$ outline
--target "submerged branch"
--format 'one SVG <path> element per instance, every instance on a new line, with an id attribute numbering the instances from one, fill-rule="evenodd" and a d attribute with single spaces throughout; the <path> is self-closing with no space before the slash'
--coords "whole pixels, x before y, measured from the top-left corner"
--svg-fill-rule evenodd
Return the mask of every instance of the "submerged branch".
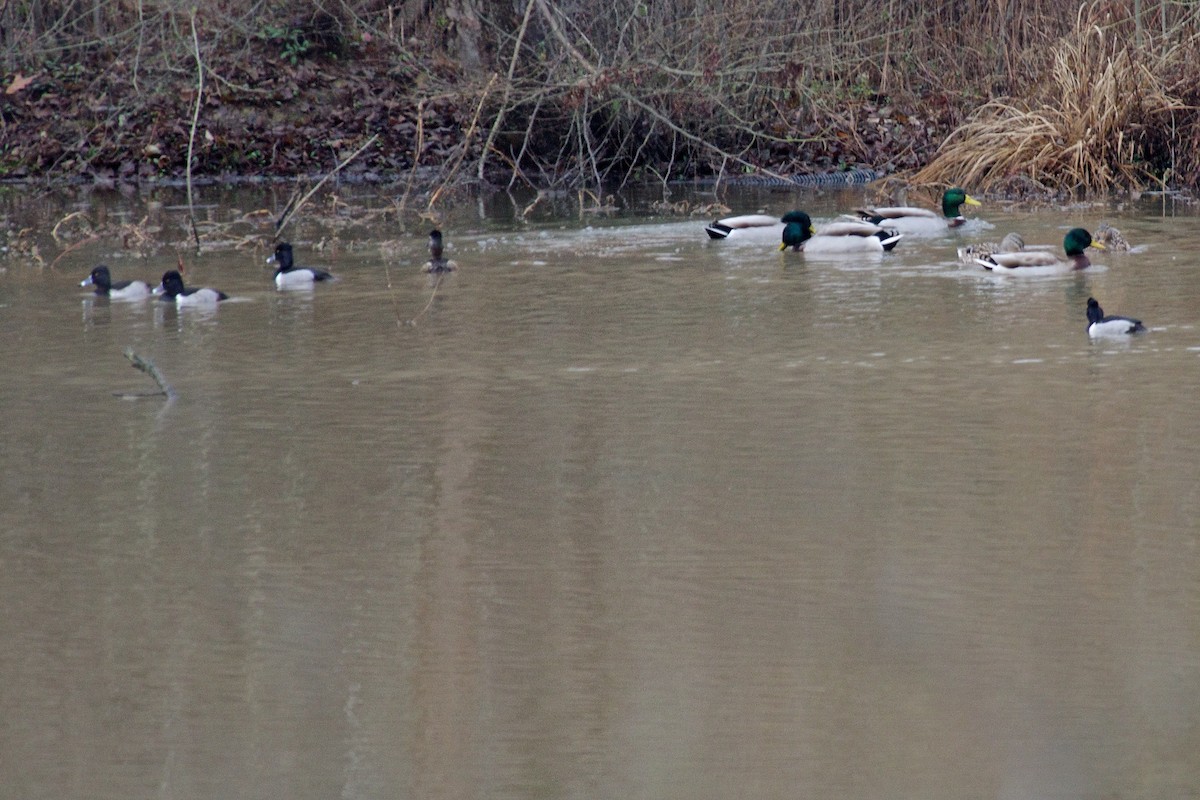
<path id="1" fill-rule="evenodd" d="M 127 394 L 117 395 L 125 398 L 134 397 L 152 397 L 161 395 L 166 397 L 170 402 L 177 398 L 176 392 L 153 362 L 136 353 L 132 348 L 126 348 L 124 354 L 133 367 L 149 375 L 159 387 L 159 392 L 131 395 Z"/>

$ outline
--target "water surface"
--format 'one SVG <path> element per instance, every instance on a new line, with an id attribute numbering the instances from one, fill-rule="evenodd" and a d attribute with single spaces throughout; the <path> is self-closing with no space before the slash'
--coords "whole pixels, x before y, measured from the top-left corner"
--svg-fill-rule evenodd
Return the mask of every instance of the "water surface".
<path id="1" fill-rule="evenodd" d="M 0 405 L 0 775 L 13 798 L 731 797 L 1185 797 L 1200 794 L 1200 420 L 1194 412 L 1200 373 L 1200 261 L 1191 248 L 1189 211 L 1146 204 L 1031 213 L 986 206 L 968 231 L 905 242 L 888 256 L 826 260 L 703 238 L 702 219 L 550 217 L 523 224 L 481 206 L 458 209 L 445 228 L 460 271 L 437 283 L 420 273 L 425 233 L 378 224 L 319 252 L 299 228 L 297 260 L 334 271 L 340 281 L 308 292 L 275 292 L 259 249 L 223 249 L 188 261 L 188 280 L 235 296 L 213 314 L 92 298 L 77 283 L 103 258 L 119 278 L 152 278 L 174 264 L 174 250 L 139 259 L 101 242 L 70 253 L 50 269 L 13 254 L 0 265 Z M 1085 274 L 1019 280 L 958 265 L 955 246 L 1018 229 L 1029 243 L 1058 244 L 1067 228 L 1108 219 L 1140 247 L 1132 254 L 1102 254 Z M 1087 297 L 1152 328 L 1133 342 L 1090 343 L 1084 331 Z M 821 221 L 862 197 L 759 195 L 745 201 L 778 213 L 801 203 Z M 176 402 L 113 396 L 155 388 L 121 356 L 126 346 L 155 361 L 176 388 Z"/>

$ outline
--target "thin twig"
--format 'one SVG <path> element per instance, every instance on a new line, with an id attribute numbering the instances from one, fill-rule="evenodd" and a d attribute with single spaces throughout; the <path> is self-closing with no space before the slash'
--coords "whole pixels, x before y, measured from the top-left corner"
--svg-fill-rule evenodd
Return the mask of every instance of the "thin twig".
<path id="1" fill-rule="evenodd" d="M 194 213 L 192 170 L 194 145 L 200 110 L 203 99 L 204 79 L 203 63 L 201 58 L 196 23 L 196 10 L 194 6 L 190 13 L 190 23 L 194 52 L 197 68 L 197 78 L 198 82 L 196 100 L 189 135 L 185 176 L 189 219 L 198 254 L 201 246 Z"/>
<path id="2" fill-rule="evenodd" d="M 390 275 L 390 267 L 386 259 L 384 262 L 386 284 L 391 298 L 397 327 L 401 327 L 405 324 L 401 317 L 399 302 L 396 296 Z"/>
<path id="3" fill-rule="evenodd" d="M 418 314 L 405 323 L 410 326 L 415 326 L 418 320 L 426 313 L 433 303 L 442 280 L 442 274 L 436 276 L 434 285 L 428 301 Z"/>
<path id="4" fill-rule="evenodd" d="M 463 136 L 458 155 L 454 163 L 451 167 L 444 181 L 432 195 L 426 207 L 426 213 L 431 210 L 439 198 L 446 186 L 452 182 L 462 164 L 469 147 L 469 144 L 475 133 L 482 110 L 491 89 L 498 76 L 493 73 L 483 91 L 471 122 Z"/>
<path id="5" fill-rule="evenodd" d="M 85 245 L 96 241 L 102 238 L 100 235 L 96 234 L 76 242 L 64 249 L 49 265 L 49 269 L 53 270 L 61 259 L 69 253 Z"/>
<path id="6" fill-rule="evenodd" d="M 284 207 L 276 224 L 276 230 L 280 229 L 292 212 L 302 195 L 302 191 L 300 187 L 296 187 L 293 191 Z"/>
<path id="7" fill-rule="evenodd" d="M 84 211 L 76 211 L 68 214 L 57 222 L 53 227 L 51 233 L 52 237 L 56 240 L 60 240 L 59 232 L 59 228 L 67 222 L 75 218 L 82 218 L 88 222 L 89 227 L 95 228 L 92 222 Z"/>
<path id="8" fill-rule="evenodd" d="M 141 94 L 138 79 L 141 57 L 144 41 L 145 26 L 143 0 L 137 0 L 138 30 L 137 44 L 134 57 L 134 62 L 132 72 L 132 84 L 136 93 Z"/>
<path id="9" fill-rule="evenodd" d="M 276 238 L 284 227 L 311 196 L 330 178 L 335 175 L 351 161 L 363 152 L 378 139 L 379 134 L 373 134 L 365 143 L 339 163 L 332 171 L 328 173 L 309 190 L 300 200 L 290 207 L 276 225 Z"/>
<path id="10" fill-rule="evenodd" d="M 499 107 L 480 156 L 477 172 L 477 179 L 483 180 L 486 161 L 488 153 L 492 150 L 495 139 L 506 114 L 516 68 L 518 63 L 520 52 L 536 0 L 528 0 L 525 10 L 523 19 L 514 44 L 512 55 L 506 77 L 506 81 Z"/>
<path id="11" fill-rule="evenodd" d="M 405 188 L 399 203 L 399 210 L 406 208 L 408 198 L 413 186 L 421 156 L 424 138 L 424 109 L 426 98 L 422 98 L 417 104 L 416 113 L 417 120 L 416 127 L 416 141 L 413 152 L 413 162 Z"/>
<path id="12" fill-rule="evenodd" d="M 532 188 L 538 188 L 525 176 L 524 171 L 520 171 L 519 166 L 524 160 L 529 144 L 532 139 L 532 133 L 537 120 L 544 98 L 540 93 L 536 99 L 534 106 L 529 115 L 524 135 L 521 140 L 521 146 L 517 154 L 512 160 L 514 167 L 514 174 L 510 179 L 508 186 L 511 190 L 517 174 Z"/>

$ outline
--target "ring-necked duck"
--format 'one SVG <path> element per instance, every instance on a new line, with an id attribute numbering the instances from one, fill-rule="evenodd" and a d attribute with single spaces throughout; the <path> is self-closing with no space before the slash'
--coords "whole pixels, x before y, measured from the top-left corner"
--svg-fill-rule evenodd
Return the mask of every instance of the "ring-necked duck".
<path id="1" fill-rule="evenodd" d="M 310 287 L 314 282 L 334 281 L 334 276 L 326 271 L 312 268 L 296 266 L 293 261 L 293 249 L 290 243 L 282 242 L 277 244 L 273 255 L 267 259 L 268 263 L 275 263 L 279 265 L 274 276 L 276 286 L 280 289 L 287 288 Z"/>
<path id="2" fill-rule="evenodd" d="M 1141 333 L 1147 330 L 1140 320 L 1116 315 L 1106 316 L 1097 300 L 1089 297 L 1087 304 L 1088 334 L 1093 337 L 1106 336 L 1123 336 Z"/>
<path id="3" fill-rule="evenodd" d="M 217 290 L 209 288 L 185 288 L 181 274 L 175 270 L 170 270 L 163 274 L 161 286 L 155 292 L 161 292 L 161 300 L 175 303 L 180 306 L 191 305 L 215 305 L 220 301 L 228 299 L 226 294 Z"/>
<path id="4" fill-rule="evenodd" d="M 127 300 L 142 299 L 149 296 L 151 292 L 150 286 L 142 281 L 128 281 L 112 282 L 109 267 L 102 264 L 93 268 L 89 276 L 81 282 L 81 286 L 95 286 L 95 294 L 99 296 L 105 296 L 115 300 Z"/>

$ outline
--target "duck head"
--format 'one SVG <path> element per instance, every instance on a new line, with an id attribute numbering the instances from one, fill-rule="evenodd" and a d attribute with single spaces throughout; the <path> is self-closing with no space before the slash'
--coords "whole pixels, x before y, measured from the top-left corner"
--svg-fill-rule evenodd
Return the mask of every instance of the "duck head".
<path id="1" fill-rule="evenodd" d="M 781 220 L 784 224 L 782 235 L 781 251 L 791 248 L 798 250 L 802 244 L 814 235 L 814 229 L 809 215 L 803 211 L 793 210 L 784 215 Z"/>
<path id="2" fill-rule="evenodd" d="M 961 187 L 952 187 L 944 192 L 942 200 L 942 208 L 944 216 L 949 219 L 954 219 L 960 216 L 960 209 L 963 204 L 975 206 L 979 206 L 982 204 L 970 196 Z"/>

